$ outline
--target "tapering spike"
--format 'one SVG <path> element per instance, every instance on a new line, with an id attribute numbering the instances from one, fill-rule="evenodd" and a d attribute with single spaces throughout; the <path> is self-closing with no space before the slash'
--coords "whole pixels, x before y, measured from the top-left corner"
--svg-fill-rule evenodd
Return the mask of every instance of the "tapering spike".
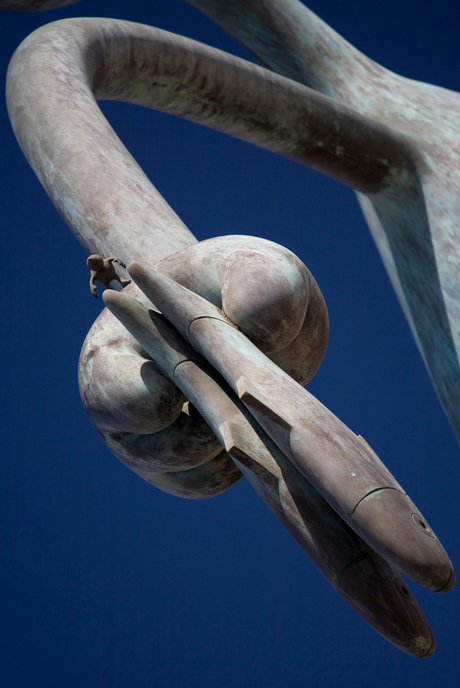
<path id="1" fill-rule="evenodd" d="M 355 534 L 312 486 L 299 473 L 258 425 L 236 396 L 212 369 L 203 369 L 193 361 L 186 361 L 177 367 L 173 379 L 206 419 L 223 445 L 267 505 L 329 581 L 354 609 L 376 630 L 400 649 L 416 657 L 430 656 L 435 646 L 431 630 L 423 613 L 399 574 L 391 565 L 376 554 Z"/>
<path id="2" fill-rule="evenodd" d="M 283 452 L 341 516 L 369 545 L 416 582 L 433 590 L 450 590 L 456 581 L 452 565 L 439 540 L 427 536 L 427 529 L 420 526 L 425 520 L 397 482 L 372 451 L 348 428 L 316 399 L 264 356 L 242 333 L 228 324 L 219 310 L 205 300 L 164 276 L 134 265 L 133 278 L 198 352 L 202 354 L 221 374 L 242 399 L 256 420 Z"/>
<path id="3" fill-rule="evenodd" d="M 181 337 L 163 317 L 123 294 L 106 291 L 103 299 L 107 306 L 193 402 L 237 464 L 269 507 L 328 579 L 353 608 L 380 633 L 399 648 L 417 657 L 428 656 L 434 651 L 434 642 L 430 627 L 415 600 L 410 594 L 396 571 L 376 554 L 367 551 L 367 547 L 296 470 L 256 423 L 234 394 L 212 369 L 207 369 L 200 356 L 190 349 Z M 241 378 L 238 385 L 243 393 L 251 395 L 252 383 Z M 266 409 L 266 400 L 256 393 L 257 401 Z M 196 357 L 196 362 L 187 358 L 188 354 Z"/>
<path id="4" fill-rule="evenodd" d="M 128 265 L 128 270 L 133 280 L 141 290 L 160 310 L 165 316 L 184 337 L 189 340 L 188 327 L 194 319 L 202 317 L 213 317 L 227 322 L 225 317 L 219 309 L 198 295 L 162 274 L 147 268 L 134 261 Z"/>
<path id="5" fill-rule="evenodd" d="M 157 363 L 165 374 L 172 379 L 176 366 L 181 362 L 198 357 L 196 353 L 161 315 L 147 308 L 136 300 L 116 291 L 106 290 L 103 295 L 104 302 L 107 307 Z"/>
<path id="6" fill-rule="evenodd" d="M 435 591 L 448 591 L 455 585 L 455 576 L 451 562 L 436 537 L 429 537 L 425 520 L 394 478 L 370 449 L 323 405 L 275 365 L 240 332 L 226 321 L 220 311 L 204 299 L 166 277 L 132 263 L 129 270 L 137 284 L 199 352 L 216 368 L 235 391 L 241 395 L 255 419 L 306 479 L 310 481 L 342 518 L 373 548 L 413 580 Z"/>

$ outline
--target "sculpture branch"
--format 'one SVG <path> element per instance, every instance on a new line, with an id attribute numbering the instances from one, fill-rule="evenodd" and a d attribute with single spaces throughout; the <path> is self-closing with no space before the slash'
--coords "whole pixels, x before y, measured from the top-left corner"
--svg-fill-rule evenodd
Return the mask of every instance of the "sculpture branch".
<path id="1" fill-rule="evenodd" d="M 8 72 L 7 99 L 12 124 L 23 151 L 67 224 L 89 252 L 143 258 L 148 254 L 158 260 L 194 240 L 157 193 L 116 136 L 98 108 L 94 98 L 118 100 L 156 108 L 201 123 L 306 164 L 363 191 L 374 192 L 411 178 L 413 164 L 407 144 L 388 129 L 288 79 L 193 41 L 146 26 L 108 19 L 73 19 L 47 25 L 25 40 L 15 53 Z"/>
<path id="2" fill-rule="evenodd" d="M 214 0 L 189 0 L 223 26 L 274 72 L 179 36 L 143 25 L 108 19 L 76 19 L 53 23 L 32 34 L 16 51 L 8 72 L 7 95 L 11 120 L 22 149 L 67 224 L 90 254 L 91 292 L 96 295 L 94 280 L 106 286 L 114 276 L 124 287 L 112 264 L 134 259 L 156 267 L 156 271 L 130 263 L 135 283 L 125 290 L 138 301 L 108 292 L 103 295 L 109 309 L 97 319 L 84 344 L 80 360 L 80 386 L 84 405 L 99 434 L 118 457 L 144 479 L 174 495 L 196 499 L 211 497 L 234 485 L 243 473 L 328 579 L 367 621 L 398 647 L 420 658 L 434 652 L 434 639 L 420 609 L 404 588 L 395 568 L 434 591 L 449 591 L 456 577 L 445 551 L 409 497 L 368 446 L 302 387 L 315 373 L 327 348 L 328 318 L 322 294 L 306 267 L 289 251 L 269 242 L 243 237 L 226 237 L 198 243 L 138 167 L 99 110 L 95 99 L 110 99 L 144 105 L 216 129 L 313 168 L 355 189 L 430 373 L 452 423 L 460 438 L 460 365 L 460 293 L 456 278 L 460 261 L 457 236 L 459 174 L 455 165 L 460 146 L 459 127 L 451 112 L 460 104 L 458 95 L 397 77 L 363 56 L 296 0 L 236 0 L 232 4 Z M 68 4 L 64 1 L 0 0 L 0 9 L 37 9 Z"/>
<path id="3" fill-rule="evenodd" d="M 460 207 L 460 169 L 458 163 L 460 147 L 460 128 L 457 114 L 460 108 L 460 95 L 438 87 L 404 78 L 385 69 L 358 51 L 298 0 L 238 0 L 228 3 L 217 0 L 185 0 L 215 20 L 262 63 L 271 69 L 329 96 L 403 136 L 411 148 L 419 185 L 401 186 L 399 191 L 367 196 L 358 193 L 358 200 L 447 416 L 460 443 L 460 284 L 458 278 L 460 271 L 459 227 Z"/>

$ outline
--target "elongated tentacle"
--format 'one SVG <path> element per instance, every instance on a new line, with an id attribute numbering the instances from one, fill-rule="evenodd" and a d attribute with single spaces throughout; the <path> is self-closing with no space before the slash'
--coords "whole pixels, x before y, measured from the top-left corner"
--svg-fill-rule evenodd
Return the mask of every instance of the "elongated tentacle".
<path id="1" fill-rule="evenodd" d="M 400 177 L 394 188 L 364 195 L 357 187 L 358 200 L 438 395 L 459 442 L 460 436 L 460 289 L 458 277 L 460 271 L 459 222 L 460 175 L 458 161 L 460 130 L 457 114 L 460 108 L 460 94 L 438 87 L 404 78 L 375 63 L 356 49 L 298 0 L 235 0 L 230 3 L 219 0 L 185 0 L 218 23 L 264 65 L 344 104 L 402 134 L 411 147 L 416 173 L 412 180 Z"/>
<path id="2" fill-rule="evenodd" d="M 64 218 L 87 250 L 146 260 L 199 294 L 204 287 L 211 302 L 217 299 L 224 315 L 297 381 L 309 381 L 321 361 L 327 339 L 327 312 L 318 289 L 305 267 L 280 247 L 267 252 L 266 247 L 222 242 L 202 248 L 145 178 L 96 107 L 93 96 L 128 101 L 179 115 L 238 137 L 312 167 L 368 195 L 361 202 L 430 371 L 453 423 L 460 380 L 456 342 L 458 331 L 458 295 L 448 282 L 452 265 L 438 254 L 450 242 L 450 191 L 440 187 L 440 177 L 428 171 L 432 147 L 444 143 L 432 121 L 433 103 L 448 111 L 453 99 L 419 86 L 413 89 L 417 101 L 425 104 L 415 132 L 398 113 L 400 103 L 390 97 L 390 84 L 403 83 L 362 57 L 333 32 L 322 26 L 331 54 L 341 54 L 334 67 L 324 59 L 312 67 L 315 39 L 320 37 L 321 22 L 305 9 L 295 32 L 291 10 L 301 6 L 289 0 L 263 0 L 258 6 L 250 0 L 231 26 L 245 43 L 244 18 L 264 29 L 251 48 L 263 63 L 321 93 L 203 46 L 150 28 L 111 20 L 76 20 L 53 24 L 36 33 L 19 48 L 9 71 L 8 96 L 13 126 L 29 160 Z M 140 348 L 104 315 L 90 333 L 82 353 L 80 376 L 83 401 L 100 435 L 125 463 L 148 481 L 170 493 L 191 498 L 210 497 L 232 486 L 242 474 L 194 407 L 185 408 L 183 396 Z M 264 412 L 264 399 L 253 394 L 248 374 L 248 389 L 241 390 L 241 399 L 251 400 L 258 414 Z M 215 0 L 192 2 L 210 8 L 228 23 L 229 14 Z M 359 91 L 359 80 L 367 82 L 364 102 L 351 96 Z M 285 8 L 286 21 L 280 33 L 275 20 Z M 15 9 L 34 9 L 35 4 L 18 1 Z M 454 586 L 452 567 L 442 590 Z M 438 325 L 434 347 L 431 341 L 433 318 Z M 296 464 L 297 454 L 285 444 L 287 455 Z M 367 532 L 353 515 L 356 532 Z M 194 285 L 190 265 L 194 259 L 197 279 Z M 403 570 L 404 554 L 394 559 Z M 449 154 L 439 156 L 449 168 Z M 311 33 L 302 35 L 302 29 L 309 24 Z M 425 644 L 423 656 L 435 646 Z M 378 104 L 387 104 L 383 117 Z M 427 585 L 436 589 L 435 577 Z M 217 361 L 212 350 L 207 359 Z"/>

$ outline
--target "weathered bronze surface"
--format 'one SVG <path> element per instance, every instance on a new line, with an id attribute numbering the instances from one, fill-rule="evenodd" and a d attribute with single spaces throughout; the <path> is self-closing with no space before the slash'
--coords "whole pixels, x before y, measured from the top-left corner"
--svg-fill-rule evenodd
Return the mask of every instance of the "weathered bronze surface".
<path id="1" fill-rule="evenodd" d="M 432 590 L 449 591 L 455 583 L 453 568 L 440 543 L 411 500 L 366 443 L 301 387 L 313 377 L 324 356 L 328 335 L 327 310 L 316 282 L 300 261 L 283 247 L 248 237 L 226 237 L 198 243 L 139 168 L 102 115 L 94 99 L 114 99 L 151 107 L 199 122 L 300 162 L 354 188 L 448 418 L 460 440 L 460 306 L 458 230 L 460 132 L 456 116 L 460 103 L 458 94 L 393 75 L 358 52 L 297 0 L 187 0 L 223 26 L 270 71 L 182 37 L 142 25 L 111 19 L 73 19 L 46 25 L 24 41 L 14 55 L 8 73 L 7 94 L 10 117 L 21 148 L 64 219 L 88 253 L 123 257 L 95 263 L 90 288 L 97 298 L 94 281 L 118 280 L 112 262 L 130 261 L 134 281 L 121 296 L 108 290 L 103 297 L 118 319 L 105 310 L 92 327 L 81 352 L 79 375 L 82 400 L 95 428 L 116 456 L 143 478 L 173 495 L 195 499 L 218 495 L 245 475 L 266 503 L 338 591 L 377 630 L 400 649 L 422 658 L 434 652 L 434 641 L 425 618 L 395 568 Z M 0 9 L 37 10 L 71 4 L 66 0 L 0 0 Z"/>
<path id="2" fill-rule="evenodd" d="M 444 550 L 408 496 L 370 448 L 305 389 L 275 365 L 237 329 L 227 322 L 221 311 L 202 298 L 166 277 L 132 262 L 129 271 L 137 285 L 199 353 L 203 355 L 224 378 L 266 432 L 297 469 L 322 495 L 335 510 L 368 544 L 413 580 L 433 590 L 448 591 L 455 583 L 452 566 Z"/>
<path id="3" fill-rule="evenodd" d="M 273 72 L 258 72 L 244 62 L 176 36 L 167 43 L 151 28 L 108 20 L 71 20 L 46 27 L 24 42 L 11 74 L 10 86 L 13 90 L 18 59 L 25 64 L 33 44 L 54 40 L 55 76 L 61 70 L 86 84 L 78 75 L 82 67 L 94 78 L 82 91 L 92 86 L 96 97 L 137 102 L 198 121 L 302 162 L 357 189 L 358 199 L 447 416 L 460 441 L 460 305 L 458 231 L 460 177 L 457 161 L 460 144 L 458 117 L 460 95 L 445 89 L 400 77 L 363 55 L 297 0 L 185 0 L 215 20 L 253 54 L 261 64 L 290 79 L 281 81 Z M 130 160 L 117 140 L 119 162 L 125 161 L 130 185 L 123 190 L 137 187 L 161 213 L 164 222 L 171 223 L 172 218 Z M 36 55 L 35 71 L 30 64 L 30 101 L 37 105 L 36 90 L 43 92 L 52 72 Z M 68 0 L 0 0 L 0 9 L 33 10 L 66 5 Z M 80 98 L 74 118 L 68 107 L 64 109 L 73 121 L 82 116 L 78 134 L 83 137 L 80 155 L 97 135 L 84 126 L 84 97 Z M 116 137 L 96 109 L 92 117 L 101 136 L 100 144 L 109 150 Z M 77 234 L 82 229 L 55 193 L 54 202 Z M 21 138 L 19 116 L 12 113 L 13 124 L 33 166 L 35 157 Z M 114 250 L 114 236 L 111 246 L 88 248 L 104 255 Z M 46 184 L 46 171 L 34 167 L 51 195 L 53 185 Z M 100 222 L 99 234 L 109 231 L 106 222 Z M 119 250 L 126 260 L 140 258 Z M 147 208 L 138 208 L 141 225 Z M 75 151 L 75 135 L 66 147 Z M 122 188 L 117 184 L 116 193 L 122 199 Z M 207 61 L 215 57 L 214 69 Z M 163 235 L 163 245 L 172 248 Z M 107 159 L 107 180 L 111 170 Z M 65 171 L 70 183 L 71 169 Z"/>
<path id="4" fill-rule="evenodd" d="M 434 640 L 426 619 L 396 570 L 362 541 L 300 473 L 273 442 L 228 386 L 158 313 L 121 294 L 111 292 L 104 294 L 104 301 L 111 311 L 158 363 L 165 374 L 174 381 L 207 420 L 216 436 L 267 505 L 334 587 L 364 619 L 388 640 L 404 651 L 419 657 L 429 657 L 434 650 Z"/>

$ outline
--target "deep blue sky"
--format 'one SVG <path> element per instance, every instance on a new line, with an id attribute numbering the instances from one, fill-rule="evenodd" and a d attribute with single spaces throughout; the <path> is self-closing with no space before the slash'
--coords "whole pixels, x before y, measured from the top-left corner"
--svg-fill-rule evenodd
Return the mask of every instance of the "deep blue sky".
<path id="1" fill-rule="evenodd" d="M 2 104 L 0 130 L 2 306 L 2 517 L 0 684 L 9 688 L 178 688 L 278 688 L 284 686 L 429 688 L 459 682 L 460 591 L 440 596 L 410 584 L 433 627 L 439 649 L 429 661 L 415 660 L 397 651 L 360 620 L 324 580 L 244 481 L 220 497 L 200 502 L 178 500 L 152 488 L 119 463 L 102 444 L 85 415 L 78 394 L 76 368 L 82 341 L 102 306 L 89 295 L 85 254 L 52 206 L 19 150 Z M 312 271 L 325 295 L 331 319 L 330 345 L 323 365 L 308 388 L 349 426 L 367 439 L 422 510 L 460 570 L 459 451 L 351 191 L 295 164 L 204 128 L 147 110 L 120 104 L 103 104 L 103 108 L 121 138 L 177 213 L 200 239 L 231 233 L 254 234 L 282 243 L 299 255 Z M 406 76 L 460 90 L 458 26 L 460 11 L 451 1 L 388 0 L 380 4 L 363 1 L 314 0 L 309 6 L 364 52 L 387 67 Z M 180 0 L 113 2 L 87 0 L 62 10 L 36 14 L 0 13 L 0 71 L 5 74 L 9 58 L 22 39 L 41 24 L 68 16 L 109 16 L 147 23 L 244 55 L 236 44 L 203 16 Z"/>

